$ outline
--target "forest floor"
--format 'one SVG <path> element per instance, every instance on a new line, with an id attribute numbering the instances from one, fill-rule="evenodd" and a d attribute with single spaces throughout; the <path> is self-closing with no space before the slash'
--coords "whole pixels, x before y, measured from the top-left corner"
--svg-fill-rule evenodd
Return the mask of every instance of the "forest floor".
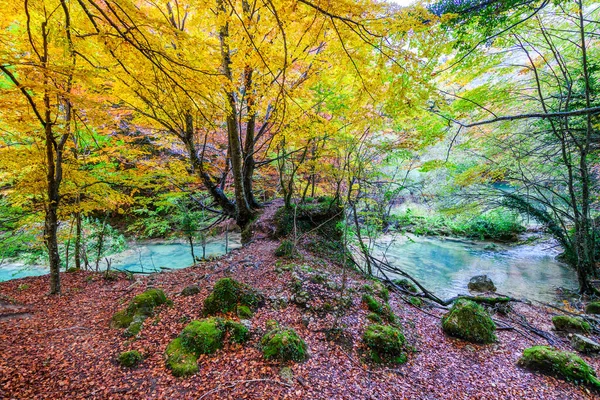
<path id="1" fill-rule="evenodd" d="M 0 334 L 0 398 L 7 399 L 272 399 L 584 399 L 597 396 L 582 386 L 534 373 L 516 366 L 523 349 L 536 344 L 547 345 L 545 340 L 520 329 L 498 331 L 499 342 L 491 345 L 476 345 L 445 336 L 439 324 L 443 309 L 427 306 L 422 311 L 405 303 L 398 294 L 391 293 L 390 304 L 403 327 L 409 343 L 416 351 L 409 354 L 408 363 L 397 366 L 379 366 L 367 362 L 361 338 L 368 321 L 369 312 L 361 301 L 361 287 L 369 281 L 354 271 L 347 272 L 347 288 L 351 288 L 352 306 L 347 307 L 337 323 L 345 328 L 345 340 L 330 340 L 326 332 L 335 325 L 335 315 L 291 304 L 279 310 L 269 302 L 251 318 L 253 336 L 245 345 L 226 345 L 214 355 L 199 357 L 199 373 L 187 378 L 175 378 L 165 366 L 164 350 L 190 320 L 202 318 L 202 304 L 217 279 L 230 276 L 261 290 L 267 298 L 289 297 L 292 274 L 310 270 L 320 272 L 340 287 L 345 275 L 342 270 L 306 252 L 294 264 L 312 267 L 284 272 L 273 253 L 279 243 L 260 233 L 252 243 L 215 261 L 201 263 L 193 267 L 154 275 L 108 281 L 99 274 L 83 272 L 61 274 L 63 295 L 48 296 L 49 276 L 26 278 L 0 283 Z M 109 328 L 112 315 L 149 286 L 162 288 L 173 301 L 173 306 L 162 306 L 157 315 L 146 320 L 139 336 L 134 340 L 123 337 L 122 330 Z M 283 364 L 263 359 L 258 345 L 268 319 L 274 319 L 284 326 L 293 327 L 307 343 L 311 355 L 306 362 Z M 513 308 L 537 328 L 550 332 L 553 310 L 520 303 Z M 129 369 L 120 366 L 115 359 L 121 352 L 136 349 L 146 357 L 137 368 Z M 201 286 L 200 294 L 186 297 L 180 295 L 181 290 L 192 283 Z M 583 356 L 590 365 L 600 371 L 600 359 Z M 557 336 L 560 348 L 569 349 L 567 338 Z M 280 374 L 283 366 L 291 367 L 293 377 Z"/>

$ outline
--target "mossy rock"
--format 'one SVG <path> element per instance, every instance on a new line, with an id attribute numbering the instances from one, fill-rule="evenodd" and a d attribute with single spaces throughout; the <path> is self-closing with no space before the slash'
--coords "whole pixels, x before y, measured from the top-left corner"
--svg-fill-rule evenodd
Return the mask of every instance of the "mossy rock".
<path id="1" fill-rule="evenodd" d="M 192 375 L 198 372 L 197 357 L 194 353 L 188 350 L 183 346 L 182 339 L 179 337 L 170 342 L 165 351 L 166 361 L 166 365 L 172 372 L 174 376 L 181 377 Z"/>
<path id="2" fill-rule="evenodd" d="M 264 358 L 268 360 L 273 359 L 284 361 L 291 361 L 302 362 L 308 357 L 307 346 L 303 339 L 299 337 L 295 330 L 291 328 L 282 328 L 275 326 L 262 337 L 261 344 Z"/>
<path id="3" fill-rule="evenodd" d="M 562 315 L 552 317 L 552 322 L 555 328 L 555 330 L 559 331 L 575 333 L 588 333 L 591 331 L 591 327 L 589 323 L 582 318 L 578 317 L 574 317 Z"/>
<path id="4" fill-rule="evenodd" d="M 189 285 L 182 290 L 181 295 L 184 296 L 192 296 L 200 293 L 201 289 L 198 285 Z"/>
<path id="5" fill-rule="evenodd" d="M 373 287 L 374 293 L 383 300 L 387 302 L 389 299 L 389 291 L 387 287 L 380 282 L 374 282 Z"/>
<path id="6" fill-rule="evenodd" d="M 480 305 L 474 302 L 464 299 L 460 299 L 454 303 L 450 310 L 442 319 L 442 328 L 448 334 L 475 343 L 491 343 L 497 340 L 495 333 L 496 327 L 488 312 Z"/>
<path id="7" fill-rule="evenodd" d="M 296 254 L 296 248 L 292 240 L 284 239 L 277 248 L 274 253 L 277 257 L 293 258 Z"/>
<path id="8" fill-rule="evenodd" d="M 203 311 L 205 315 L 214 315 L 218 313 L 225 313 L 237 310 L 239 304 L 253 309 L 261 305 L 264 301 L 264 297 L 250 286 L 239 282 L 231 278 L 223 278 L 216 282 L 212 292 L 205 300 Z"/>
<path id="9" fill-rule="evenodd" d="M 382 323 L 382 319 L 381 316 L 376 313 L 371 313 L 367 315 L 367 319 L 371 321 L 372 322 L 378 323 Z"/>
<path id="10" fill-rule="evenodd" d="M 153 314 L 156 306 L 168 303 L 167 297 L 163 291 L 159 289 L 149 289 L 144 292 L 134 297 L 125 310 L 121 310 L 114 314 L 111 320 L 111 327 L 116 328 L 127 328 L 123 334 L 130 337 L 135 336 L 139 333 L 142 327 L 144 320 Z"/>
<path id="11" fill-rule="evenodd" d="M 221 319 L 217 318 L 210 318 L 208 319 L 192 321 L 184 328 L 179 337 L 180 337 L 183 347 L 198 356 L 202 354 L 211 354 L 223 347 L 224 330 L 222 325 L 223 323 Z"/>
<path id="12" fill-rule="evenodd" d="M 250 333 L 247 327 L 240 323 L 229 320 L 225 320 L 223 327 L 224 329 L 229 335 L 229 342 L 236 343 L 240 344 L 245 342 L 249 339 Z"/>
<path id="13" fill-rule="evenodd" d="M 68 273 L 74 273 L 80 271 L 80 269 L 76 267 L 70 267 L 65 271 Z"/>
<path id="14" fill-rule="evenodd" d="M 596 376 L 596 372 L 584 361 L 574 353 L 562 351 L 546 346 L 534 346 L 523 351 L 523 356 L 518 360 L 518 364 L 529 369 L 570 381 L 587 384 L 600 390 L 600 382 Z"/>
<path id="15" fill-rule="evenodd" d="M 396 321 L 396 317 L 392 311 L 388 304 L 383 304 L 376 300 L 373 296 L 368 294 L 364 294 L 362 298 L 363 302 L 366 304 L 368 309 L 372 312 L 379 315 L 390 323 L 394 323 Z"/>
<path id="16" fill-rule="evenodd" d="M 126 367 L 131 368 L 136 366 L 144 359 L 140 352 L 136 350 L 131 351 L 127 351 L 122 353 L 118 356 L 118 361 L 120 365 Z"/>
<path id="17" fill-rule="evenodd" d="M 370 350 L 371 359 L 375 362 L 405 363 L 407 359 L 406 355 L 403 350 L 405 342 L 405 338 L 400 328 L 378 324 L 374 324 L 367 327 L 363 335 L 363 341 Z"/>
<path id="18" fill-rule="evenodd" d="M 411 293 L 417 293 L 418 291 L 417 287 L 411 282 L 407 279 L 395 279 L 391 281 L 396 285 L 405 290 Z"/>
<path id="19" fill-rule="evenodd" d="M 244 319 L 248 319 L 252 317 L 253 315 L 253 313 L 249 307 L 245 305 L 239 305 L 237 308 L 237 314 L 239 318 Z"/>
<path id="20" fill-rule="evenodd" d="M 149 316 L 153 314 L 154 308 L 167 303 L 167 296 L 161 289 L 153 288 L 147 290 L 143 293 L 139 294 L 132 299 L 127 308 L 127 312 L 131 315 L 138 314 Z"/>
<path id="21" fill-rule="evenodd" d="M 585 313 L 588 314 L 600 314 L 600 301 L 596 301 L 598 302 L 591 302 L 586 305 L 585 309 Z"/>

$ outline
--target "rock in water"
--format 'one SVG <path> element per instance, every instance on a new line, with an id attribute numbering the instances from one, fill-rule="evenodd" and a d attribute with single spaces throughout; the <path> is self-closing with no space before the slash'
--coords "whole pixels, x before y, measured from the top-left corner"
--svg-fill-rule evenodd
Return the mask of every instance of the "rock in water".
<path id="1" fill-rule="evenodd" d="M 472 291 L 479 292 L 495 292 L 496 288 L 494 284 L 490 278 L 486 275 L 478 275 L 480 276 L 475 276 L 471 278 L 468 284 L 468 289 Z"/>
<path id="2" fill-rule="evenodd" d="M 600 353 L 600 344 L 582 335 L 578 334 L 574 334 L 571 339 L 571 344 L 573 348 L 580 352 L 585 353 Z"/>

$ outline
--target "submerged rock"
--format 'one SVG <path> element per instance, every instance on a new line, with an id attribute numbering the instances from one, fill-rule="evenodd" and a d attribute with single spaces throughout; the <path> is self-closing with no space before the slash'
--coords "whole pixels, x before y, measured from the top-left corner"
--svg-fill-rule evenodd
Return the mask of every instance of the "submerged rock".
<path id="1" fill-rule="evenodd" d="M 600 389 L 600 382 L 596 377 L 596 371 L 574 353 L 561 351 L 547 346 L 534 346 L 523 351 L 523 356 L 519 359 L 518 364 L 532 370 L 537 371 L 571 381 L 582 382 Z"/>
<path id="2" fill-rule="evenodd" d="M 600 344 L 582 335 L 578 334 L 574 334 L 571 338 L 571 344 L 574 349 L 580 352 L 585 353 L 600 353 Z"/>
<path id="3" fill-rule="evenodd" d="M 492 280 L 486 275 L 478 275 L 480 276 L 475 276 L 471 278 L 468 284 L 468 289 L 472 291 L 479 292 L 495 292 L 496 288 Z"/>
<path id="4" fill-rule="evenodd" d="M 451 336 L 457 337 L 475 343 L 491 343 L 497 340 L 495 333 L 496 327 L 488 312 L 480 305 L 474 302 L 468 300 L 460 299 L 454 303 L 451 309 L 442 319 L 442 327 L 445 332 Z"/>

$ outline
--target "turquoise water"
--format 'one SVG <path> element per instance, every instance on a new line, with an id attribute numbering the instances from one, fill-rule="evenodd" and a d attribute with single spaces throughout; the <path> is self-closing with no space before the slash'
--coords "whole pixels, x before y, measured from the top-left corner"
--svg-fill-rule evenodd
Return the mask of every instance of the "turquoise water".
<path id="1" fill-rule="evenodd" d="M 176 242 L 137 242 L 130 244 L 128 249 L 120 253 L 114 254 L 107 257 L 110 262 L 110 268 L 134 272 L 158 272 L 168 269 L 179 269 L 194 265 L 191 254 L 189 244 Z M 32 265 L 25 265 L 19 262 L 12 262 L 0 264 L 0 282 L 20 278 L 47 274 L 49 270 L 46 266 Z M 206 242 L 206 258 L 220 256 L 226 253 L 226 244 L 224 236 Z M 228 251 L 241 247 L 239 234 L 230 234 L 227 247 Z M 195 257 L 202 257 L 202 246 L 198 244 L 194 246 Z M 99 269 L 105 270 L 108 262 L 104 258 L 99 265 Z"/>
<path id="2" fill-rule="evenodd" d="M 555 259 L 559 250 L 548 243 L 510 247 L 497 245 L 497 250 L 488 250 L 489 243 L 477 243 L 448 239 L 409 236 L 387 241 L 380 244 L 379 253 L 387 246 L 386 256 L 389 263 L 403 270 L 423 284 L 426 288 L 442 298 L 448 298 L 461 294 L 468 294 L 467 284 L 472 276 L 486 274 L 494 281 L 497 292 L 520 298 L 550 302 L 556 300 L 556 287 L 577 289 L 576 275 L 573 269 Z M 400 277 L 387 274 L 391 278 Z"/>

